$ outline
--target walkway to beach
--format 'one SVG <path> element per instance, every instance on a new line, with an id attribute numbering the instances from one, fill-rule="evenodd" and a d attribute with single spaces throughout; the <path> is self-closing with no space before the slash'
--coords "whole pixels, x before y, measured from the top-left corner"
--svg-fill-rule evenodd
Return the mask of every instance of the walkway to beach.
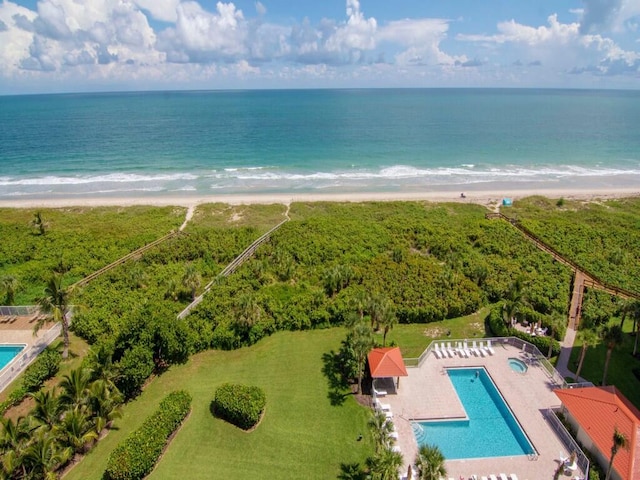
<path id="1" fill-rule="evenodd" d="M 566 333 L 561 345 L 561 351 L 556 368 L 563 376 L 569 377 L 573 375 L 568 366 L 573 345 L 580 322 L 582 310 L 582 304 L 585 287 L 601 290 L 624 299 L 634 298 L 640 300 L 640 294 L 606 283 L 587 271 L 571 260 L 567 258 L 543 241 L 536 235 L 525 227 L 518 221 L 498 212 L 485 214 L 486 219 L 503 219 L 516 228 L 537 246 L 541 250 L 553 256 L 555 260 L 571 268 L 574 274 L 570 308 Z"/>

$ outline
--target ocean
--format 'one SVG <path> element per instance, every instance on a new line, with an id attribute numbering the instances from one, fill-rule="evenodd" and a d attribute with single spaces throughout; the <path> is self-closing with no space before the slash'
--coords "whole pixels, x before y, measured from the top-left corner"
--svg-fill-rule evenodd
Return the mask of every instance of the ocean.
<path id="1" fill-rule="evenodd" d="M 0 200 L 84 197 L 126 197 L 246 194 L 265 194 L 458 191 L 512 189 L 608 189 L 640 187 L 640 91 L 543 90 L 527 89 L 367 89 L 359 90 L 293 90 L 165 92 L 0 96 Z"/>

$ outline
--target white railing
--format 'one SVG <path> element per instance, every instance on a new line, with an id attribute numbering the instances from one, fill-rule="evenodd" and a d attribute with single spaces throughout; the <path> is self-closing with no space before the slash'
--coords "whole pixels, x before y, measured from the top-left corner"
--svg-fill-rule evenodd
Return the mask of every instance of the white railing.
<path id="1" fill-rule="evenodd" d="M 36 342 L 26 349 L 18 356 L 11 361 L 0 374 L 0 392 L 4 390 L 11 382 L 31 364 L 40 353 L 60 335 L 62 326 L 58 323 L 52 327 L 41 335 Z"/>
<path id="2" fill-rule="evenodd" d="M 561 439 L 565 445 L 567 453 L 576 452 L 576 463 L 585 475 L 583 479 L 587 480 L 589 475 L 590 464 L 589 460 L 573 437 L 556 415 L 556 411 L 560 409 L 560 407 L 556 407 L 555 409 L 550 408 L 543 411 L 545 417 L 551 426 Z"/>
<path id="3" fill-rule="evenodd" d="M 5 316 L 29 316 L 34 314 L 38 312 L 38 306 L 0 306 L 0 315 Z"/>

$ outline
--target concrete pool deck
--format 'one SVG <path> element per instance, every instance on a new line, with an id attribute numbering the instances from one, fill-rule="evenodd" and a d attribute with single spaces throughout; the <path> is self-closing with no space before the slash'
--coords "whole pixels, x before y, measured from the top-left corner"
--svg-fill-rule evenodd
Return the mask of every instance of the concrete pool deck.
<path id="1" fill-rule="evenodd" d="M 411 426 L 410 420 L 465 417 L 465 412 L 444 369 L 448 367 L 485 367 L 539 455 L 534 459 L 525 455 L 477 459 L 446 460 L 447 477 L 469 479 L 472 475 L 483 476 L 514 473 L 522 480 L 531 480 L 551 478 L 558 467 L 560 454 L 567 458 L 570 454 L 544 416 L 544 410 L 560 406 L 560 401 L 553 391 L 556 387 L 539 363 L 530 364 L 526 373 L 518 373 L 512 370 L 508 363 L 509 358 L 524 358 L 522 350 L 509 344 L 495 341 L 493 345 L 495 355 L 445 358 L 439 359 L 431 351 L 420 367 L 408 368 L 408 377 L 401 377 L 397 393 L 389 394 L 379 400 L 390 405 L 393 413 L 393 420 L 398 432 L 398 444 L 405 459 L 405 468 L 416 459 L 418 448 Z M 559 478 L 573 478 L 577 475 L 583 477 L 583 472 L 575 471 L 571 477 L 563 475 Z"/>

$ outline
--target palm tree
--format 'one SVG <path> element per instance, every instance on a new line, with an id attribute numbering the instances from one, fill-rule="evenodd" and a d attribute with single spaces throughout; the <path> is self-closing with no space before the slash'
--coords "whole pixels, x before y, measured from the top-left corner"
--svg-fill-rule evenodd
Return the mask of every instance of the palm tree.
<path id="1" fill-rule="evenodd" d="M 50 278 L 44 291 L 44 296 L 37 300 L 42 312 L 48 316 L 39 318 L 34 328 L 35 335 L 45 323 L 51 319 L 62 326 L 63 342 L 64 346 L 62 356 L 63 359 L 68 358 L 69 342 L 69 328 L 70 298 L 72 294 L 72 288 L 62 288 L 62 275 L 53 273 Z"/>
<path id="2" fill-rule="evenodd" d="M 364 314 L 366 309 L 369 302 L 369 294 L 363 288 L 359 288 L 353 295 L 349 300 L 350 307 L 357 311 L 361 322 L 364 318 Z"/>
<path id="3" fill-rule="evenodd" d="M 77 407 L 66 412 L 62 420 L 55 430 L 57 440 L 65 447 L 69 448 L 75 453 L 84 453 L 87 446 L 98 438 L 98 434 L 93 428 L 93 426 L 87 414 Z"/>
<path id="4" fill-rule="evenodd" d="M 584 327 L 579 330 L 577 335 L 578 339 L 582 342 L 582 345 L 579 362 L 575 375 L 575 380 L 579 381 L 580 374 L 582 369 L 587 350 L 589 347 L 593 347 L 597 345 L 598 340 L 598 336 L 596 332 L 589 328 Z"/>
<path id="5" fill-rule="evenodd" d="M 640 334 L 640 328 L 638 328 L 640 323 L 640 300 L 636 299 L 629 299 L 624 305 L 622 311 L 620 326 L 622 329 L 625 318 L 630 317 L 633 319 L 633 323 L 632 332 L 635 332 L 635 337 L 633 350 L 632 355 L 636 357 Z"/>
<path id="6" fill-rule="evenodd" d="M 510 286 L 503 304 L 503 320 L 508 327 L 511 327 L 511 320 L 518 317 L 526 303 L 526 301 L 522 292 L 523 286 L 522 278 L 516 278 Z"/>
<path id="7" fill-rule="evenodd" d="M 370 468 L 371 480 L 396 480 L 398 477 L 398 472 L 403 463 L 403 458 L 401 454 L 392 450 L 390 446 L 388 446 L 367 461 Z"/>
<path id="8" fill-rule="evenodd" d="M 554 312 L 548 320 L 548 327 L 550 330 L 550 336 L 549 347 L 548 351 L 547 358 L 551 358 L 553 352 L 554 336 L 559 327 L 565 323 L 565 319 L 556 312 Z"/>
<path id="9" fill-rule="evenodd" d="M 5 472 L 11 474 L 22 466 L 22 458 L 23 454 L 31 435 L 30 429 L 27 420 L 23 417 L 19 417 L 15 422 L 11 419 L 0 416 L 0 424 L 2 428 L 0 432 L 0 453 L 2 453 L 2 466 Z M 9 475 L 8 478 L 14 478 Z"/>
<path id="10" fill-rule="evenodd" d="M 43 220 L 42 215 L 40 211 L 38 211 L 34 213 L 34 217 L 31 223 L 31 226 L 37 231 L 39 235 L 44 235 L 46 232 L 46 228 L 49 224 L 47 222 Z"/>
<path id="11" fill-rule="evenodd" d="M 393 430 L 392 424 L 388 421 L 386 416 L 383 412 L 374 410 L 368 422 L 368 426 L 370 427 L 374 441 L 376 454 L 388 446 L 391 438 L 390 435 Z"/>
<path id="12" fill-rule="evenodd" d="M 380 313 L 379 322 L 383 329 L 383 347 L 386 346 L 386 337 L 389 331 L 393 329 L 393 327 L 397 322 L 397 318 L 395 312 L 395 308 L 393 304 L 389 299 L 383 304 L 383 308 Z"/>
<path id="13" fill-rule="evenodd" d="M 87 404 L 93 418 L 96 433 L 98 434 L 105 428 L 109 428 L 115 418 L 121 417 L 120 406 L 123 400 L 122 394 L 119 391 L 113 384 L 109 384 L 106 380 L 100 379 L 93 382 L 90 387 L 88 393 Z"/>
<path id="14" fill-rule="evenodd" d="M 604 368 L 603 376 L 601 384 L 602 386 L 606 386 L 606 379 L 613 349 L 622 344 L 624 339 L 622 330 L 619 325 L 605 325 L 602 329 L 600 335 L 606 345 L 607 349 Z"/>
<path id="15" fill-rule="evenodd" d="M 420 447 L 415 463 L 419 473 L 419 480 L 438 480 L 442 477 L 445 477 L 447 474 L 445 466 L 445 457 L 437 446 L 428 444 Z"/>
<path id="16" fill-rule="evenodd" d="M 373 333 L 371 327 L 367 324 L 363 322 L 359 322 L 352 330 L 351 347 L 353 350 L 355 356 L 358 380 L 358 388 L 357 392 L 359 395 L 362 391 L 362 380 L 364 372 L 365 360 L 374 343 L 373 338 Z"/>
<path id="17" fill-rule="evenodd" d="M 614 459 L 620 448 L 621 449 L 629 449 L 629 443 L 627 437 L 622 433 L 618 431 L 616 426 L 613 434 L 612 441 L 611 454 L 606 476 L 604 480 L 609 480 L 611 475 Z"/>
<path id="18" fill-rule="evenodd" d="M 239 296 L 236 303 L 237 317 L 238 323 L 243 326 L 249 328 L 259 321 L 262 315 L 262 309 L 254 292 L 249 293 L 246 293 Z"/>
<path id="19" fill-rule="evenodd" d="M 35 400 L 35 406 L 31 412 L 31 416 L 39 425 L 47 430 L 52 429 L 54 425 L 59 422 L 62 409 L 55 387 L 51 391 L 42 389 L 29 395 Z"/>
<path id="20" fill-rule="evenodd" d="M 0 287 L 4 293 L 3 305 L 14 305 L 15 301 L 15 295 L 19 287 L 19 282 L 16 277 L 9 275 L 5 275 L 0 280 Z"/>
<path id="21" fill-rule="evenodd" d="M 85 406 L 88 400 L 88 394 L 91 376 L 91 372 L 85 368 L 78 368 L 73 370 L 68 374 L 64 375 L 60 383 L 60 387 L 62 388 L 62 392 L 59 398 L 62 405 L 66 406 L 68 408 L 77 408 Z"/>
<path id="22" fill-rule="evenodd" d="M 71 448 L 61 448 L 58 444 L 55 437 L 50 433 L 42 430 L 38 432 L 35 438 L 24 451 L 23 460 L 26 474 L 24 478 L 33 479 L 52 479 L 57 478 L 55 474 L 56 470 L 64 464 L 71 458 L 72 452 Z"/>
<path id="23" fill-rule="evenodd" d="M 196 299 L 197 288 L 200 288 L 202 281 L 202 277 L 193 264 L 189 264 L 186 269 L 185 273 L 182 280 L 183 285 L 190 293 L 192 301 Z"/>

